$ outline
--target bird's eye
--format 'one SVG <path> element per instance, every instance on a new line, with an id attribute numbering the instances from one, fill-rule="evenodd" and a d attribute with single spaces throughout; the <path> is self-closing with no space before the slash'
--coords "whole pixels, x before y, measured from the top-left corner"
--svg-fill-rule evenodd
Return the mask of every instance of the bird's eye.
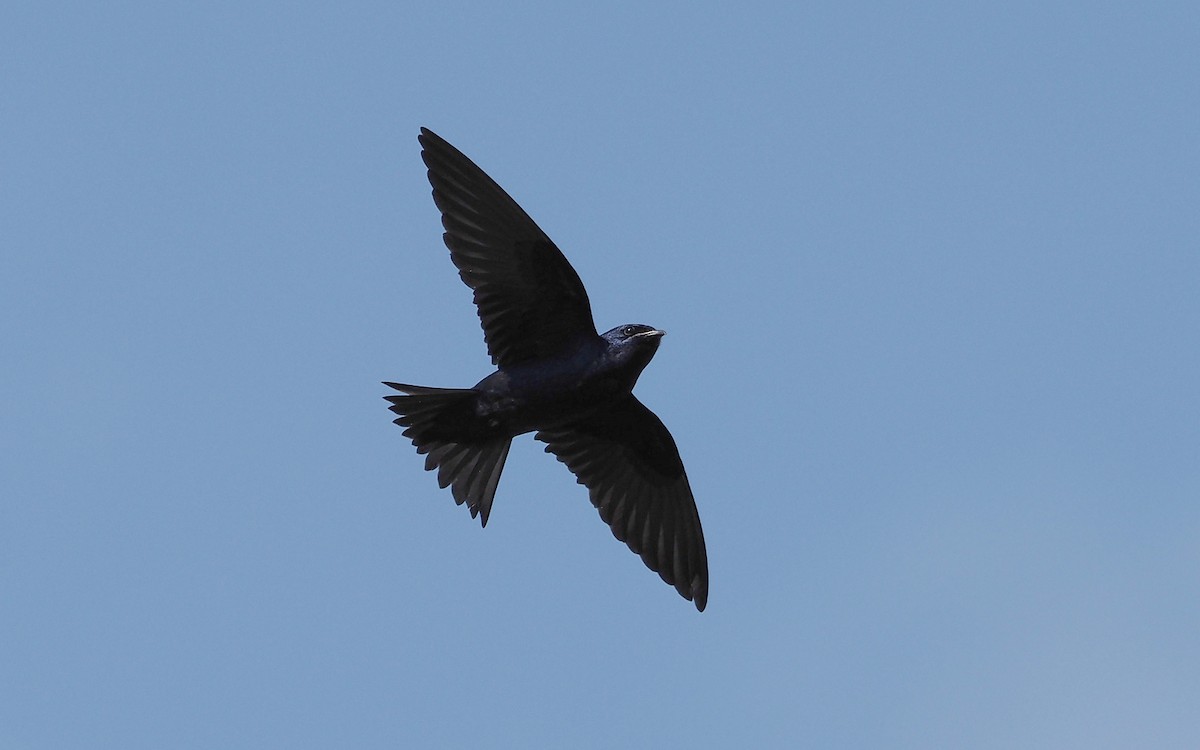
<path id="1" fill-rule="evenodd" d="M 628 325 L 623 328 L 622 332 L 625 337 L 630 337 L 636 334 L 638 330 L 636 326 Z"/>

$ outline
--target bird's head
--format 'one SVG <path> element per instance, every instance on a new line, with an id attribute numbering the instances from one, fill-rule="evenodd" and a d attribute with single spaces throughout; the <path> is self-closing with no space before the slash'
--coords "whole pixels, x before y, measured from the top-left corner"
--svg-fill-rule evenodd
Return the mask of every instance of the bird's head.
<path id="1" fill-rule="evenodd" d="M 644 348 L 654 351 L 658 348 L 661 338 L 666 332 L 643 324 L 625 324 L 612 329 L 603 334 L 603 338 L 608 342 L 610 346 Z"/>
<path id="2" fill-rule="evenodd" d="M 603 334 L 602 338 L 607 342 L 610 354 L 622 369 L 631 371 L 634 379 L 649 362 L 657 350 L 666 332 L 644 324 L 626 324 L 614 328 Z"/>

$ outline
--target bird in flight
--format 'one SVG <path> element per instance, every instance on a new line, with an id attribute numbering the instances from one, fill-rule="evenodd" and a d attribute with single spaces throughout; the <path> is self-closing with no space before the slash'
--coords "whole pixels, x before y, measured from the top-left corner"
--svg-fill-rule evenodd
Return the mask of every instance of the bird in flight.
<path id="1" fill-rule="evenodd" d="M 402 395 L 386 396 L 404 434 L 426 458 L 425 470 L 436 470 L 440 488 L 450 487 L 454 499 L 486 524 L 512 438 L 530 432 L 589 489 L 590 500 L 616 537 L 702 612 L 708 596 L 707 556 L 698 511 L 676 444 L 659 418 L 631 394 L 638 377 L 656 353 L 664 332 L 644 324 L 624 324 L 599 335 L 593 321 L 589 299 L 579 276 L 553 242 L 497 183 L 451 144 L 424 127 L 418 138 L 445 232 L 443 238 L 463 282 L 472 289 L 488 350 L 497 369 L 470 389 L 445 389 L 384 382 Z"/>

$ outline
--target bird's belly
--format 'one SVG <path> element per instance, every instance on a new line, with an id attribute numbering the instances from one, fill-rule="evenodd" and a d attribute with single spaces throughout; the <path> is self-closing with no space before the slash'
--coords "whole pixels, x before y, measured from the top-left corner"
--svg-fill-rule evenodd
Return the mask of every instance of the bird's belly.
<path id="1" fill-rule="evenodd" d="M 538 377 L 514 377 L 498 371 L 475 387 L 481 392 L 477 401 L 477 412 L 492 428 L 517 435 L 536 430 L 550 428 L 573 422 L 605 408 L 622 394 L 621 384 L 611 376 L 543 375 Z"/>

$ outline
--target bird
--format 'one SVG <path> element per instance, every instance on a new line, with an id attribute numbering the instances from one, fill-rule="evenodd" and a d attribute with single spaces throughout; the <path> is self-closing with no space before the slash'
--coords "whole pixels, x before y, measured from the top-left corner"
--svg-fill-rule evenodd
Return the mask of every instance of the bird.
<path id="1" fill-rule="evenodd" d="M 471 388 L 435 388 L 383 381 L 400 394 L 386 395 L 395 422 L 424 458 L 426 471 L 437 471 L 437 482 L 486 527 L 512 438 L 531 432 L 588 489 L 589 499 L 614 536 L 702 613 L 708 599 L 708 567 L 704 538 L 696 503 L 675 441 L 660 419 L 631 393 L 640 375 L 657 351 L 666 332 L 645 324 L 624 324 L 598 334 L 585 286 L 562 252 L 507 192 L 462 152 L 424 126 L 418 137 L 435 205 L 441 213 L 444 242 L 463 282 L 471 289 L 489 354 L 496 369 Z"/>

